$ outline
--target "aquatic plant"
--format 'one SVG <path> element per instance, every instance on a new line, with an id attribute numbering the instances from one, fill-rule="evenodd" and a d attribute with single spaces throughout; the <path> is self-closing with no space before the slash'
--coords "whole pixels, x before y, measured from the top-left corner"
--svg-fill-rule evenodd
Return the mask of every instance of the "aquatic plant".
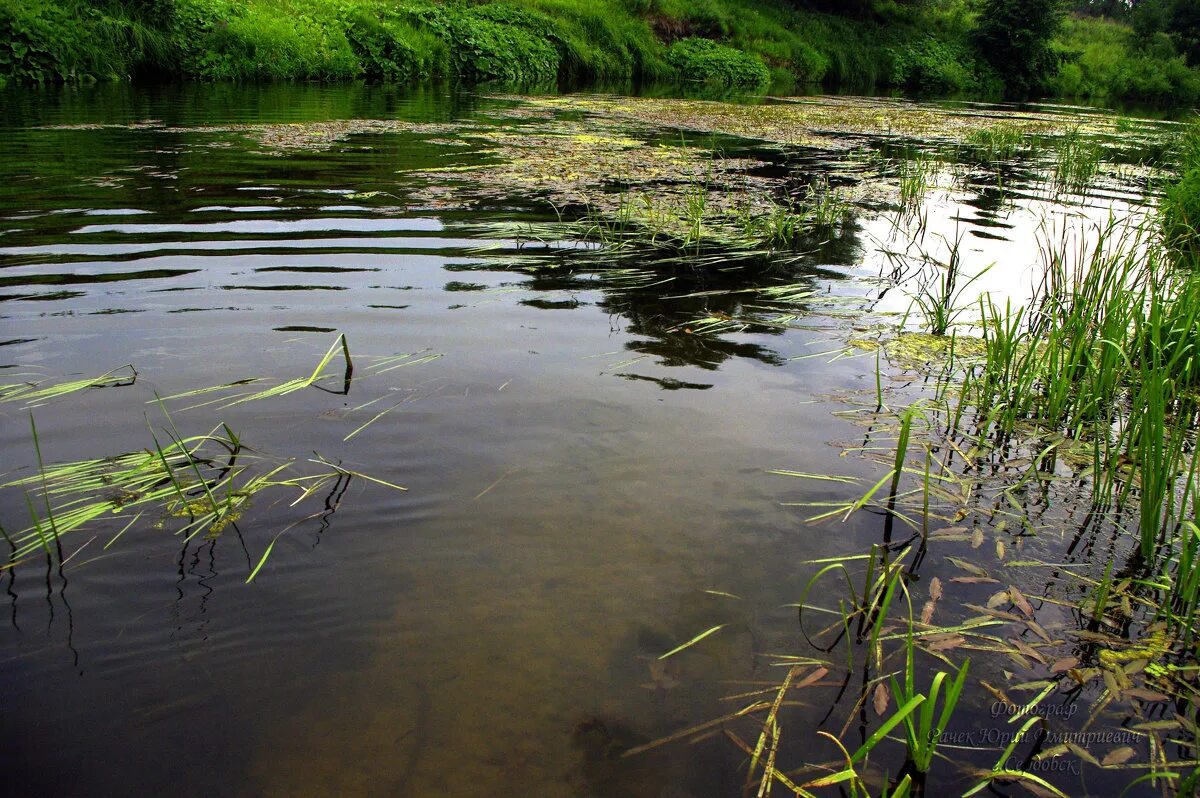
<path id="1" fill-rule="evenodd" d="M 1175 258 L 1193 263 L 1200 262 L 1200 169 L 1193 168 L 1183 174 L 1180 180 L 1166 188 L 1159 209 L 1162 232 L 1165 242 Z"/>
<path id="2" fill-rule="evenodd" d="M 912 212 L 919 208 L 930 188 L 937 171 L 937 162 L 926 154 L 918 153 L 913 157 L 900 159 L 896 168 L 896 175 L 899 185 L 899 198 L 901 207 L 908 212 Z"/>
<path id="3" fill-rule="evenodd" d="M 833 233 L 851 218 L 853 209 L 838 191 L 830 187 L 826 178 L 807 187 L 799 197 L 789 197 L 783 202 L 771 202 L 762 207 L 749 207 L 738 222 L 742 230 L 742 237 L 748 245 L 779 251 L 802 251 L 816 244 L 816 237 Z"/>
<path id="4" fill-rule="evenodd" d="M 137 371 L 132 365 L 128 364 L 97 376 L 57 382 L 44 378 L 0 385 L 0 402 L 21 401 L 27 407 L 36 407 L 51 400 L 89 389 L 131 386 L 137 382 Z"/>
<path id="5" fill-rule="evenodd" d="M 945 336 L 968 309 L 962 299 L 969 289 L 991 269 L 990 264 L 963 279 L 963 238 L 961 233 L 952 241 L 940 235 L 947 254 L 943 258 L 935 257 L 918 245 L 916 256 L 885 251 L 885 256 L 896 264 L 894 268 L 904 271 L 908 266 L 900 261 L 915 260 L 919 268 L 910 279 L 917 284 L 912 294 L 913 303 L 917 307 L 926 330 L 934 336 Z"/>
<path id="6" fill-rule="evenodd" d="M 1029 143 L 1021 130 L 1014 125 L 1003 123 L 980 128 L 968 134 L 965 141 L 974 157 L 987 164 L 1009 161 Z"/>
<path id="7" fill-rule="evenodd" d="M 36 424 L 32 424 L 32 438 L 38 461 L 38 473 L 1 484 L 0 488 L 24 491 L 30 518 L 28 527 L 3 533 L 11 548 L 10 566 L 44 550 L 45 556 L 63 558 L 63 536 L 94 527 L 110 530 L 120 526 L 105 545 L 109 547 L 141 521 L 143 527 L 166 526 L 179 519 L 175 533 L 187 540 L 203 533 L 216 535 L 240 519 L 253 499 L 267 493 L 291 494 L 293 507 L 347 477 L 356 477 L 401 491 L 405 488 L 344 468 L 317 457 L 304 462 L 291 458 L 276 458 L 253 450 L 224 423 L 205 434 L 183 437 L 164 408 L 165 428 L 150 431 L 151 447 L 107 457 L 46 465 Z M 281 532 L 274 537 L 246 581 L 253 579 L 267 560 Z"/>
<path id="8" fill-rule="evenodd" d="M 968 658 L 959 668 L 952 678 L 942 671 L 938 671 L 933 677 L 928 692 L 918 711 L 905 717 L 904 724 L 907 740 L 909 761 L 918 773 L 925 774 L 930 769 L 940 736 L 949 728 L 949 724 L 964 688 L 970 661 Z M 916 691 L 916 671 L 910 618 L 909 639 L 905 648 L 904 684 L 897 683 L 894 676 L 891 680 L 892 690 L 898 703 L 905 705 L 923 694 Z M 941 710 L 935 721 L 934 714 L 941 698 Z"/>
<path id="9" fill-rule="evenodd" d="M 1076 128 L 1061 135 L 1055 142 L 1055 157 L 1050 185 L 1055 192 L 1068 192 L 1079 193 L 1086 189 L 1099 173 L 1102 154 L 1098 144 L 1084 135 Z"/>
<path id="10" fill-rule="evenodd" d="M 325 495 L 322 512 L 329 512 L 329 501 L 337 502 L 352 477 L 402 492 L 405 488 L 333 462 L 316 453 L 310 458 L 275 456 L 252 448 L 224 422 L 204 434 L 183 436 L 166 404 L 198 399 L 178 412 L 216 404 L 226 408 L 250 402 L 277 399 L 309 388 L 347 396 L 355 376 L 347 339 L 339 333 L 308 376 L 281 380 L 253 377 L 156 398 L 147 403 L 159 406 L 166 426 L 148 429 L 152 445 L 111 456 L 48 464 L 43 457 L 41 436 L 31 414 L 31 437 L 37 464 L 37 473 L 0 483 L 0 489 L 23 492 L 29 517 L 28 525 L 17 530 L 0 529 L 11 550 L 9 568 L 41 552 L 64 561 L 63 538 L 84 529 L 113 532 L 107 548 L 132 529 L 162 528 L 179 524 L 173 533 L 189 540 L 201 534 L 215 536 L 240 520 L 261 495 L 289 496 L 291 508 Z M 74 397 L 83 390 L 134 386 L 138 373 L 131 365 L 96 377 L 61 382 L 45 381 L 4 386 L 0 401 L 21 401 L 31 408 L 53 399 Z M 372 378 L 434 360 L 438 354 L 419 352 L 367 358 L 360 377 Z M 384 408 L 353 429 L 343 440 L 350 440 L 407 401 L 403 399 Z M 266 562 L 276 542 L 296 521 L 271 538 L 248 579 L 254 579 Z M 386 394 L 344 411 L 349 418 L 382 400 Z M 343 364 L 335 374 L 326 369 L 340 353 Z"/>

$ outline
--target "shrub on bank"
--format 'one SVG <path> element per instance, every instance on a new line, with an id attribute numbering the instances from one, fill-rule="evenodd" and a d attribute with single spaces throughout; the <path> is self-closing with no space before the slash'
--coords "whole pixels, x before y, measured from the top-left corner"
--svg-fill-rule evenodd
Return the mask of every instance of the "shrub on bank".
<path id="1" fill-rule="evenodd" d="M 806 3 L 777 0 L 241 0 L 0 0 L 0 82 L 78 82 L 127 78 L 138 72 L 206 79 L 264 80 L 357 78 L 409 82 L 438 77 L 530 84 L 585 85 L 593 81 L 686 80 L 759 89 L 773 83 L 776 91 L 816 85 L 864 93 L 889 87 L 926 95 L 963 93 L 994 95 L 999 80 L 970 41 L 979 21 L 972 5 L 958 0 L 922 4 L 874 2 L 874 16 L 857 17 L 811 10 Z M 1094 100 L 1200 101 L 1200 71 L 1189 68 L 1166 33 L 1138 34 L 1125 25 L 1089 18 L 1068 20 L 1056 46 L 1063 65 L 1050 79 L 1050 93 Z"/>
<path id="2" fill-rule="evenodd" d="M 549 22 L 512 8 L 484 6 L 464 11 L 454 8 L 432 8 L 421 13 L 420 17 L 432 33 L 440 37 L 449 48 L 453 74 L 470 82 L 496 81 L 524 85 L 551 83 L 557 78 L 560 58 L 558 50 L 547 37 Z"/>
<path id="3" fill-rule="evenodd" d="M 261 0 L 238 2 L 231 0 L 177 0 L 175 39 L 181 49 L 184 73 L 207 79 L 259 80 L 286 79 L 336 79 L 353 77 L 360 73 L 360 63 L 341 23 L 324 3 L 313 3 L 292 7 L 290 3 Z"/>
<path id="4" fill-rule="evenodd" d="M 594 0 L 518 0 L 514 5 L 536 11 L 549 25 L 547 37 L 558 48 L 560 57 L 559 77 L 570 84 L 590 80 L 666 79 L 671 77 L 671 69 L 664 58 L 666 49 L 646 20 L 619 2 L 598 2 Z M 490 4 L 479 9 L 500 8 L 510 4 Z"/>
<path id="5" fill-rule="evenodd" d="M 681 80 L 753 88 L 764 88 L 769 84 L 771 76 L 767 68 L 759 58 L 744 52 L 707 39 L 687 38 L 674 43 L 668 50 L 668 61 L 675 69 Z"/>
<path id="6" fill-rule="evenodd" d="M 1188 67 L 1183 56 L 1176 53 L 1170 40 L 1165 36 L 1154 36 L 1145 41 L 1138 40 L 1131 28 L 1109 21 L 1092 18 L 1068 19 L 1059 47 L 1064 59 L 1059 71 L 1050 81 L 1049 90 L 1056 95 L 1096 100 L 1146 100 L 1164 102 L 1194 102 L 1200 99 L 1200 73 Z"/>
<path id="7" fill-rule="evenodd" d="M 21 83 L 86 82 L 127 78 L 145 65 L 169 70 L 172 49 L 165 33 L 134 17 L 103 9 L 94 4 L 45 0 L 7 0 L 0 4 L 0 86 L 9 81 Z"/>
<path id="8" fill-rule="evenodd" d="M 444 40 L 398 13 L 374 14 L 360 9 L 350 16 L 346 33 L 351 46 L 359 60 L 361 73 L 369 79 L 397 82 L 411 82 L 450 74 L 450 51 Z"/>
<path id="9" fill-rule="evenodd" d="M 891 85 L 919 94 L 928 95 L 942 95 L 982 89 L 987 80 L 981 76 L 989 71 L 976 61 L 970 49 L 962 44 L 938 40 L 930 36 L 913 40 L 891 50 L 892 60 Z"/>
<path id="10" fill-rule="evenodd" d="M 176 39 L 183 53 L 184 73 L 210 79 L 286 79 L 363 77 L 402 82 L 444 76 L 475 82 L 498 81 L 522 85 L 543 84 L 562 78 L 581 80 L 593 78 L 667 77 L 668 70 L 661 54 L 663 49 L 646 23 L 627 16 L 615 21 L 597 13 L 596 4 L 563 0 L 531 0 L 527 3 L 445 4 L 429 2 L 385 3 L 378 0 L 316 0 L 304 3 L 288 0 L 177 0 Z"/>

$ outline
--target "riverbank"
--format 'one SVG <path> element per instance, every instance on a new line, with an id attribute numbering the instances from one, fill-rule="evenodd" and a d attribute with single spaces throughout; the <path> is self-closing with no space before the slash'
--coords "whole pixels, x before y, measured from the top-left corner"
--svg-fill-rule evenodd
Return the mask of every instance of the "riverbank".
<path id="1" fill-rule="evenodd" d="M 376 0 L 111 0 L 107 2 L 12 0 L 0 8 L 0 84 L 172 79 L 263 81 L 288 80 L 336 80 L 501 82 L 530 88 L 610 82 L 677 82 L 782 93 L 811 88 L 995 97 L 1004 93 L 1004 84 L 974 42 L 975 17 L 960 3 L 946 3 L 855 18 L 808 10 L 773 0 L 711 0 L 699 4 L 677 0 L 520 0 L 472 5 L 421 0 L 390 5 Z M 1109 21 L 1071 18 L 1052 46 L 1062 61 L 1044 88 L 1051 95 L 1097 101 L 1142 101 L 1184 104 L 1200 100 L 1200 75 L 1163 39 L 1144 47 L 1131 27 Z"/>

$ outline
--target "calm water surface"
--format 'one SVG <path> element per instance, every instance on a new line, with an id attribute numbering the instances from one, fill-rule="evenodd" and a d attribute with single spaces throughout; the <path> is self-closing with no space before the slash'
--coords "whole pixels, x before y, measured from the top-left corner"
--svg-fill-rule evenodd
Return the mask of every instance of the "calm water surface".
<path id="1" fill-rule="evenodd" d="M 67 547 L 67 568 L 28 563 L 0 579 L 0 671 L 4 692 L 2 767 L 14 795 L 251 794 L 718 796 L 740 791 L 742 755 L 720 737 L 623 760 L 619 750 L 738 709 L 722 698 L 781 678 L 768 653 L 806 653 L 791 609 L 812 569 L 804 560 L 863 551 L 878 535 L 878 518 L 812 527 L 782 502 L 833 498 L 837 489 L 766 474 L 773 467 L 875 477 L 871 464 L 838 453 L 862 432 L 831 415 L 830 398 L 874 389 L 874 358 L 821 358 L 858 323 L 882 261 L 871 241 L 887 239 L 887 222 L 863 219 L 838 247 L 763 279 L 807 283 L 832 301 L 797 330 L 697 337 L 679 326 L 701 312 L 733 309 L 733 299 L 670 299 L 722 284 L 685 275 L 671 285 L 639 288 L 576 271 L 531 274 L 505 265 L 514 243 L 479 240 L 478 223 L 533 218 L 516 201 L 444 205 L 414 198 L 415 170 L 473 164 L 473 150 L 437 141 L 439 134 L 398 130 L 352 135 L 325 149 L 270 153 L 246 137 L 197 126 L 355 119 L 488 123 L 512 102 L 446 92 L 351 88 L 221 86 L 6 94 L 0 134 L 0 375 L 90 376 L 133 363 L 139 376 L 134 386 L 82 392 L 32 409 L 46 461 L 108 456 L 149 445 L 147 426 L 165 423 L 153 398 L 255 376 L 306 376 L 341 331 L 361 368 L 374 357 L 419 352 L 442 357 L 353 382 L 348 396 L 314 390 L 226 409 L 169 404 L 183 434 L 199 434 L 226 420 L 254 449 L 285 457 L 322 456 L 409 489 L 402 494 L 357 478 L 304 508 L 265 498 L 223 534 L 184 541 L 167 529 L 137 528 L 105 550 L 114 528 L 79 534 Z M 1033 176 L 1015 170 L 1016 202 L 969 184 L 931 200 L 933 233 L 964 232 L 977 261 L 1004 260 L 985 287 L 1022 294 L 1035 226 Z M 37 467 L 26 408 L 0 405 L 4 472 L 25 475 Z M 1072 203 L 1071 212 L 1099 217 L 1135 194 L 1121 186 Z M 773 167 L 812 175 L 830 167 L 822 152 L 773 153 Z M 728 627 L 664 669 L 655 657 L 719 623 Z M 835 692 L 790 713 L 787 728 L 816 729 Z M 0 522 L 14 530 L 29 522 L 21 493 L 9 491 L 0 500 Z M 244 582 L 274 536 L 288 527 L 253 584 Z M 348 441 L 343 438 L 382 408 L 394 409 Z M 906 306 L 893 294 L 876 311 Z"/>

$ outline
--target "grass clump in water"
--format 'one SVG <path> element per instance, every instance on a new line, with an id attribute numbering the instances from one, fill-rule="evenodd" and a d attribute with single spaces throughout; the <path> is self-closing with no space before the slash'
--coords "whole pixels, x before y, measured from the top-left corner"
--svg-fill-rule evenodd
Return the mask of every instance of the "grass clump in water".
<path id="1" fill-rule="evenodd" d="M 1054 191 L 1079 193 L 1086 189 L 1099 173 L 1102 155 L 1100 148 L 1095 141 L 1085 136 L 1076 128 L 1059 137 L 1056 143 L 1051 184 Z"/>
<path id="2" fill-rule="evenodd" d="M 216 536 L 246 517 L 251 502 L 269 496 L 288 499 L 288 508 L 306 504 L 316 497 L 325 497 L 319 514 L 332 512 L 352 478 L 399 490 L 404 488 L 332 462 L 315 453 L 307 458 L 275 456 L 252 448 L 224 422 L 205 434 L 184 437 L 167 411 L 166 401 L 204 398 L 184 411 L 216 403 L 228 407 L 252 401 L 276 399 L 310 388 L 348 397 L 354 370 L 345 336 L 339 334 L 309 376 L 279 381 L 251 378 L 153 400 L 162 410 L 165 426 L 149 430 L 152 445 L 112 456 L 48 464 L 43 457 L 42 442 L 31 415 L 32 441 L 37 460 L 37 473 L 0 483 L 0 489 L 24 492 L 29 515 L 28 525 L 15 531 L 0 528 L 0 532 L 11 548 L 8 569 L 41 552 L 64 563 L 63 542 L 86 530 L 110 535 L 106 549 L 132 529 L 178 527 L 173 531 L 187 540 L 201 534 Z M 116 371 L 103 376 L 49 386 L 25 386 L 11 398 L 32 406 L 51 398 L 72 396 L 87 388 L 133 385 L 132 380 L 114 383 Z M 415 353 L 366 358 L 365 377 L 378 377 L 404 367 L 430 362 L 439 355 Z M 347 418 L 370 407 L 373 415 L 343 438 L 347 442 L 408 400 L 397 401 L 379 410 L 378 403 L 395 395 L 387 393 L 342 412 Z M 253 579 L 268 559 L 276 540 L 303 517 L 273 537 L 249 577 Z M 327 366 L 340 355 L 344 366 L 335 374 L 327 373 Z"/>
<path id="3" fill-rule="evenodd" d="M 151 434 L 153 446 L 115 456 L 47 465 L 42 462 L 40 441 L 34 426 L 34 440 L 39 462 L 38 474 L 7 482 L 1 488 L 26 490 L 30 526 L 7 535 L 12 548 L 11 563 L 27 559 L 41 550 L 62 552 L 62 537 L 91 527 L 120 528 L 108 541 L 109 547 L 143 518 L 164 526 L 172 517 L 189 519 L 174 532 L 189 539 L 204 532 L 216 534 L 240 518 L 251 499 L 267 492 L 292 493 L 297 504 L 349 475 L 378 481 L 319 459 L 310 461 L 320 467 L 303 469 L 299 460 L 273 458 L 248 448 L 228 426 L 221 425 L 206 434 L 182 438 L 169 415 L 167 428 Z"/>
<path id="4" fill-rule="evenodd" d="M 918 368 L 929 378 L 920 398 L 898 414 L 888 409 L 882 374 L 876 373 L 876 400 L 840 412 L 872 430 L 856 452 L 878 463 L 882 476 L 876 482 L 794 472 L 778 473 L 836 484 L 860 484 L 847 499 L 803 503 L 817 510 L 810 523 L 868 512 L 881 518 L 884 547 L 914 547 L 920 561 L 937 547 L 964 543 L 946 560 L 960 575 L 951 581 L 992 592 L 985 600 L 945 601 L 943 581 L 932 579 L 920 622 L 911 620 L 909 649 L 922 646 L 935 656 L 980 642 L 1018 663 L 1007 684 L 966 682 L 965 667 L 936 678 L 928 694 L 945 693 L 947 710 L 977 686 L 1026 719 L 990 770 L 978 767 L 982 780 L 965 794 L 977 794 L 993 783 L 1022 781 L 1040 793 L 1075 794 L 1037 767 L 1061 757 L 1106 770 L 1149 767 L 1164 783 L 1187 785 L 1197 770 L 1188 757 L 1159 754 L 1164 739 L 1146 715 L 1157 702 L 1178 705 L 1193 696 L 1198 633 L 1200 532 L 1194 520 L 1200 505 L 1200 403 L 1195 390 L 1200 383 L 1200 263 L 1187 249 L 1169 249 L 1152 217 L 1142 216 L 1058 231 L 1046 224 L 1041 233 L 1042 264 L 1033 300 L 1023 307 L 981 298 L 977 324 L 982 345 L 956 352 L 952 337 L 943 363 Z M 1087 714 L 1085 728 L 1137 729 L 1149 738 L 1150 764 L 1142 744 L 1083 748 L 1067 738 L 1017 756 L 1018 746 L 1039 723 L 1038 705 L 1066 692 L 1091 691 L 1101 691 Z M 937 705 L 917 692 L 911 658 L 906 658 L 904 683 L 881 689 L 864 673 L 860 707 L 873 703 L 882 728 L 891 697 L 903 709 L 919 695 L 923 700 L 903 718 L 911 775 L 936 769 L 937 759 L 970 754 L 927 750 Z M 860 601 L 849 578 L 851 602 L 831 611 L 827 633 L 849 639 Z M 879 545 L 868 556 L 839 558 L 816 575 L 842 573 L 851 562 L 879 557 Z M 1180 718 L 1176 742 L 1191 747 L 1197 735 L 1193 720 Z M 1064 562 L 1049 562 L 1052 539 L 1069 529 L 1070 543 L 1054 550 Z M 1010 582 L 1030 568 L 1036 598 Z M 930 630 L 935 613 L 958 618 Z M 1075 611 L 1077 624 L 1062 624 L 1062 610 Z M 1013 696 L 1025 690 L 1036 693 L 1032 700 Z M 896 637 L 878 634 L 879 646 Z M 1133 773 L 1130 786 L 1146 780 Z M 874 639 L 867 652 L 879 656 Z"/>
<path id="5" fill-rule="evenodd" d="M 1026 145 L 1026 136 L 1018 127 L 1008 124 L 999 124 L 982 128 L 967 135 L 965 141 L 973 155 L 982 162 L 987 164 L 1011 161 Z"/>
<path id="6" fill-rule="evenodd" d="M 1191 264 L 1200 262 L 1200 168 L 1192 168 L 1187 171 L 1177 183 L 1166 188 L 1160 204 L 1160 219 L 1165 243 L 1175 257 Z"/>

